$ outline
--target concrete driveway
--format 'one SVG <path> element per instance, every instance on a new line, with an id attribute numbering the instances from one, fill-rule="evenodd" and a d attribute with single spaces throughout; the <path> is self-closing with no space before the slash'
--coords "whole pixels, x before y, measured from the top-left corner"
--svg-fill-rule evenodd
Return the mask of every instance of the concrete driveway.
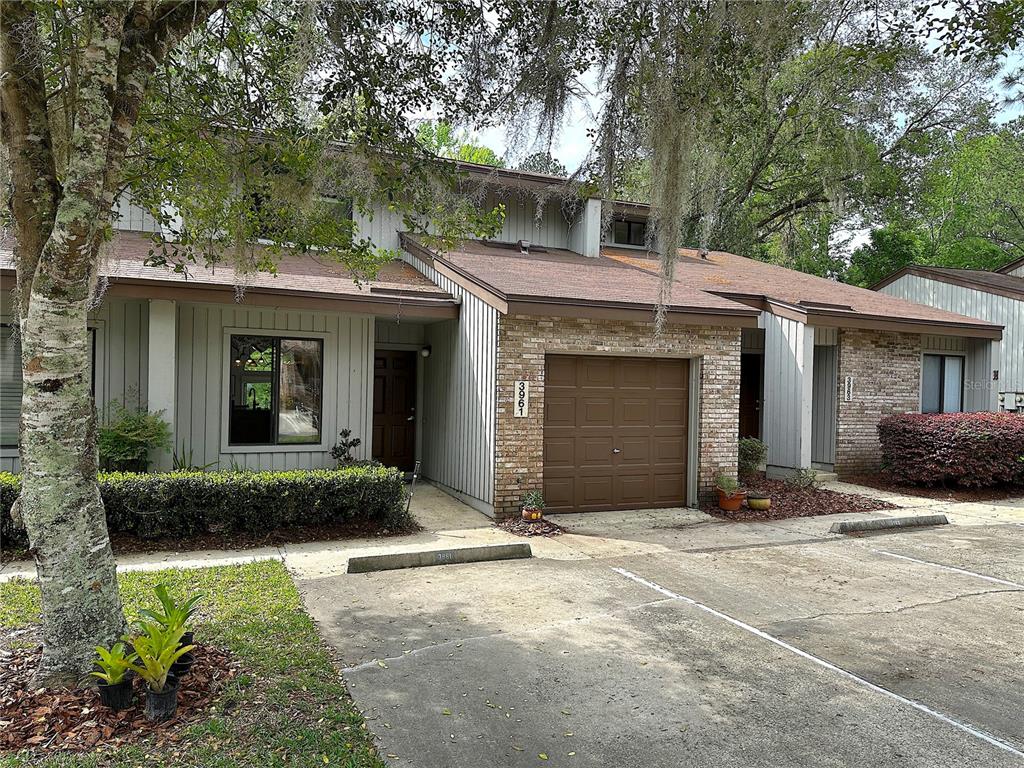
<path id="1" fill-rule="evenodd" d="M 773 766 L 963 766 L 992 768 L 1024 765 L 1024 529 L 1019 522 L 974 524 L 856 539 L 828 535 L 832 517 L 767 524 L 720 524 L 682 513 L 572 517 L 573 534 L 537 546 L 537 559 L 297 580 L 304 599 L 338 656 L 353 696 L 393 764 L 437 768 L 504 766 Z"/>

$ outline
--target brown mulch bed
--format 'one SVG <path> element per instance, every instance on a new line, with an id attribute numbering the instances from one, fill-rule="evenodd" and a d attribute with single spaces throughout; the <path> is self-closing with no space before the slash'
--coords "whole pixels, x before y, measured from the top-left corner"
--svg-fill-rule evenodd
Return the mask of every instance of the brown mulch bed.
<path id="1" fill-rule="evenodd" d="M 160 723 L 151 723 L 144 718 L 145 684 L 140 680 L 135 680 L 135 702 L 129 710 L 115 711 L 102 706 L 96 689 L 45 689 L 29 690 L 28 686 L 40 655 L 38 648 L 0 652 L 0 751 L 31 750 L 35 752 L 81 752 L 101 746 L 127 744 L 155 735 L 158 743 L 174 741 L 180 737 L 183 725 L 203 718 L 220 691 L 238 674 L 239 665 L 225 650 L 198 643 L 195 652 L 196 660 L 190 672 L 180 683 L 177 712 L 174 718 Z"/>
<path id="2" fill-rule="evenodd" d="M 993 501 L 1024 497 L 1024 487 L 1003 486 L 984 488 L 975 488 L 932 486 L 934 487 L 910 485 L 896 481 L 882 473 L 875 475 L 861 475 L 841 476 L 840 481 L 865 486 L 894 493 L 951 502 L 976 502 Z"/>
<path id="3" fill-rule="evenodd" d="M 551 537 L 563 534 L 565 530 L 558 525 L 544 519 L 537 521 L 525 521 L 520 518 L 510 518 L 495 524 L 499 528 L 515 535 L 526 537 L 532 537 L 536 536 Z"/>
<path id="4" fill-rule="evenodd" d="M 744 481 L 744 488 L 749 492 L 754 492 L 771 497 L 771 508 L 766 511 L 752 510 L 745 506 L 734 512 L 723 511 L 715 505 L 704 508 L 706 512 L 721 519 L 741 521 L 773 520 L 854 512 L 867 512 L 899 508 L 894 504 L 860 495 L 841 493 L 821 488 L 805 487 L 779 480 L 773 480 L 755 476 Z"/>

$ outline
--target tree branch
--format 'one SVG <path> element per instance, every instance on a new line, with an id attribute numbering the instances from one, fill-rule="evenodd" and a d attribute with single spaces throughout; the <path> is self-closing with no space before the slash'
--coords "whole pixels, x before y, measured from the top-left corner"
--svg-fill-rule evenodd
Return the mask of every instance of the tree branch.
<path id="1" fill-rule="evenodd" d="M 8 150 L 11 170 L 11 191 L 10 206 L 15 224 L 14 254 L 17 276 L 19 316 L 24 316 L 40 256 L 53 227 L 61 190 L 57 177 L 47 110 L 45 83 L 41 59 L 37 52 L 43 48 L 38 36 L 38 21 L 33 4 L 19 0 L 4 0 L 0 5 L 0 128 L 2 139 Z"/>
<path id="2" fill-rule="evenodd" d="M 126 17 L 124 36 L 118 62 L 117 86 L 113 95 L 111 124 L 104 183 L 105 211 L 109 214 L 120 188 L 120 178 L 127 150 L 133 137 L 149 80 L 170 51 L 193 29 L 208 18 L 214 11 L 226 5 L 226 0 L 171 0 L 154 7 L 146 2 L 136 2 Z"/>

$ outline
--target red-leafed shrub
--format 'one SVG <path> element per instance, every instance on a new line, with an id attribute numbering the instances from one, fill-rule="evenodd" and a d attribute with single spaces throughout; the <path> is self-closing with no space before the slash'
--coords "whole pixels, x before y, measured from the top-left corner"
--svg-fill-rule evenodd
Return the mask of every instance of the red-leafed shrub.
<path id="1" fill-rule="evenodd" d="M 888 417 L 879 422 L 878 430 L 883 456 L 883 467 L 893 479 L 919 485 L 956 484 L 967 487 L 981 487 L 999 485 L 1024 485 L 1024 416 L 1011 413 L 956 413 L 952 414 L 901 414 Z"/>

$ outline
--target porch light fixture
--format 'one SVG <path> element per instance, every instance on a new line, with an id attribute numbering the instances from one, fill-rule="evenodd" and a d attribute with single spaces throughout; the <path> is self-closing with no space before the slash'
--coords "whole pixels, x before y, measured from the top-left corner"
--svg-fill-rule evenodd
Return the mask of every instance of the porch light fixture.
<path id="1" fill-rule="evenodd" d="M 421 357 L 428 358 L 431 354 L 431 346 L 428 345 L 421 348 L 420 353 Z"/>

